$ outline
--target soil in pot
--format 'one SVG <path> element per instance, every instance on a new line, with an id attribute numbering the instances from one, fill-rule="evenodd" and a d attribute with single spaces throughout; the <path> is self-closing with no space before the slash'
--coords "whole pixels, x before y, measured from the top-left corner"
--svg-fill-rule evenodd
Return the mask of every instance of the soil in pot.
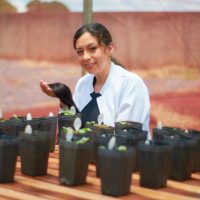
<path id="1" fill-rule="evenodd" d="M 121 122 L 116 122 L 115 125 L 115 129 L 118 130 L 122 130 L 127 129 L 125 130 L 131 129 L 142 130 L 142 123 L 138 122 L 130 121 L 119 121 Z"/>

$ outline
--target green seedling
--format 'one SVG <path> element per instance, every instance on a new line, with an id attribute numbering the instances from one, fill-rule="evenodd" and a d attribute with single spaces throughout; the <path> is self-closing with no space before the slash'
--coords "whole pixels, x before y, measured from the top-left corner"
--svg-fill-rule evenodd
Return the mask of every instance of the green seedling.
<path id="1" fill-rule="evenodd" d="M 106 149 L 106 147 L 104 146 L 99 146 L 100 149 Z"/>
<path id="2" fill-rule="evenodd" d="M 90 128 L 83 128 L 76 131 L 74 130 L 70 127 L 63 127 L 64 132 L 67 133 L 67 134 L 73 132 L 71 133 L 78 134 L 84 134 L 92 131 L 91 130 Z"/>
<path id="3" fill-rule="evenodd" d="M 90 128 L 81 128 L 83 129 L 79 129 L 79 130 L 75 132 L 79 134 L 84 134 L 92 131 L 91 130 Z"/>
<path id="4" fill-rule="evenodd" d="M 86 122 L 86 125 L 95 125 L 95 121 L 89 121 L 91 122 Z"/>
<path id="5" fill-rule="evenodd" d="M 82 138 L 76 141 L 76 144 L 84 144 L 88 142 L 89 140 L 89 138 L 85 137 Z"/>
<path id="6" fill-rule="evenodd" d="M 66 116 L 74 116 L 76 114 L 76 110 L 74 106 L 73 106 L 68 110 L 64 110 L 62 113 Z"/>
<path id="7" fill-rule="evenodd" d="M 127 123 L 124 121 L 120 121 L 119 124 L 124 125 Z"/>
<path id="8" fill-rule="evenodd" d="M 117 150 L 122 152 L 127 151 L 127 147 L 122 145 L 121 144 L 118 148 L 117 146 Z"/>

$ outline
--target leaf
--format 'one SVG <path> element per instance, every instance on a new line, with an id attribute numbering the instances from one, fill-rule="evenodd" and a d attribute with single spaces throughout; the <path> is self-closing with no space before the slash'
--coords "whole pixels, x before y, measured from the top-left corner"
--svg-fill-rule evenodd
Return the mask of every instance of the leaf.
<path id="1" fill-rule="evenodd" d="M 127 147 L 125 146 L 121 145 L 116 149 L 119 151 L 127 151 Z"/>
<path id="2" fill-rule="evenodd" d="M 145 143 L 145 145 L 150 145 L 151 141 L 150 140 L 146 140 Z"/>
<path id="3" fill-rule="evenodd" d="M 89 138 L 85 137 L 83 137 L 75 142 L 77 143 L 75 144 L 84 144 L 89 141 Z"/>
<path id="4" fill-rule="evenodd" d="M 82 124 L 81 123 L 81 119 L 80 118 L 76 118 L 74 121 L 74 124 L 73 124 L 76 131 L 78 131 L 80 128 Z"/>
<path id="5" fill-rule="evenodd" d="M 64 127 L 63 128 L 64 132 L 68 134 L 69 133 L 73 133 L 75 131 L 70 127 L 66 127 L 68 128 Z"/>
<path id="6" fill-rule="evenodd" d="M 27 116 L 27 120 L 32 120 L 32 116 L 31 113 L 28 113 Z"/>
<path id="7" fill-rule="evenodd" d="M 76 114 L 76 110 L 74 106 L 71 106 L 69 111 L 73 114 L 71 115 L 75 115 Z"/>
<path id="8" fill-rule="evenodd" d="M 91 122 L 86 122 L 86 125 L 95 125 L 95 121 L 89 121 Z"/>
<path id="9" fill-rule="evenodd" d="M 50 112 L 49 115 L 49 117 L 53 117 L 54 116 L 52 112 Z"/>
<path id="10" fill-rule="evenodd" d="M 162 127 L 162 122 L 160 120 L 157 125 L 157 129 L 160 129 L 161 131 Z"/>
<path id="11" fill-rule="evenodd" d="M 109 141 L 108 145 L 108 149 L 111 150 L 115 147 L 116 143 L 116 138 L 117 137 L 113 136 L 112 137 Z"/>
<path id="12" fill-rule="evenodd" d="M 16 114 L 13 114 L 13 118 L 17 119 L 18 118 Z"/>
<path id="13" fill-rule="evenodd" d="M 184 133 L 185 131 L 185 133 L 189 133 L 188 129 L 185 129 Z"/>
<path id="14" fill-rule="evenodd" d="M 25 128 L 25 131 L 23 131 L 27 134 L 32 134 L 32 129 L 31 125 L 27 125 Z"/>
<path id="15" fill-rule="evenodd" d="M 97 119 L 99 125 L 101 125 L 103 122 L 104 117 L 103 113 L 100 113 Z"/>
<path id="16" fill-rule="evenodd" d="M 68 132 L 66 135 L 66 141 L 71 142 L 73 137 L 73 132 Z"/>

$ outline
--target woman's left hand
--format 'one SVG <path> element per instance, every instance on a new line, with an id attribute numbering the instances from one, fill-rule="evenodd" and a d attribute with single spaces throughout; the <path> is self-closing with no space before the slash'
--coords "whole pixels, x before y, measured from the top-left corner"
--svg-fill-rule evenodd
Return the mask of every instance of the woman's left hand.
<path id="1" fill-rule="evenodd" d="M 42 80 L 40 82 L 40 87 L 43 92 L 49 96 L 54 97 L 56 97 L 53 91 L 48 85 L 48 83 Z"/>

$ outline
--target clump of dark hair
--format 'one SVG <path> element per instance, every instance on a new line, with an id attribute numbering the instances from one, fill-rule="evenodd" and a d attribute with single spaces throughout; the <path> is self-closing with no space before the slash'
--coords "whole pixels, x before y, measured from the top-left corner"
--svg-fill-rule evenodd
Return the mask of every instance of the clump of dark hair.
<path id="1" fill-rule="evenodd" d="M 62 103 L 63 103 L 70 108 L 72 106 L 74 106 L 77 112 L 79 112 L 79 111 L 75 104 L 73 100 L 72 95 L 70 88 L 66 85 L 62 83 L 56 82 L 58 83 L 52 83 L 47 85 L 52 89 L 53 93 L 54 91 L 55 96 L 59 98 Z"/>
<path id="2" fill-rule="evenodd" d="M 91 23 L 84 25 L 77 30 L 74 36 L 73 41 L 73 46 L 75 50 L 76 48 L 76 43 L 77 41 L 83 34 L 88 32 L 89 33 L 93 36 L 97 38 L 98 43 L 107 47 L 108 46 L 112 43 L 113 43 L 112 37 L 110 33 L 106 27 L 99 23 Z M 123 67 L 123 66 L 116 58 L 112 57 L 111 58 L 111 59 L 114 63 Z"/>

